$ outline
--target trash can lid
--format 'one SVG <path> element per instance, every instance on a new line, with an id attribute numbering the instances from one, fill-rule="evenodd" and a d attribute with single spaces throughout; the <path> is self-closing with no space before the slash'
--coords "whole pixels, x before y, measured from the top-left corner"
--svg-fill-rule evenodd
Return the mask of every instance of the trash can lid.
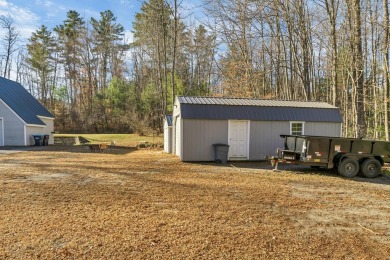
<path id="1" fill-rule="evenodd" d="M 215 143 L 217 144 L 213 144 L 213 146 L 225 146 L 229 147 L 229 145 L 227 144 Z"/>

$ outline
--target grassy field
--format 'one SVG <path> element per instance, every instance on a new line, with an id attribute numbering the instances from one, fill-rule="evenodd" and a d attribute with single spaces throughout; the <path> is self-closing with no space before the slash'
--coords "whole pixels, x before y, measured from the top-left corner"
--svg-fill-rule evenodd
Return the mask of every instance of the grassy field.
<path id="1" fill-rule="evenodd" d="M 136 134 L 55 134 L 54 137 L 70 137 L 75 136 L 81 137 L 87 139 L 91 143 L 95 143 L 110 142 L 115 141 L 117 146 L 136 146 L 141 143 L 148 143 L 154 145 L 161 146 L 163 143 L 163 136 L 140 136 Z"/>

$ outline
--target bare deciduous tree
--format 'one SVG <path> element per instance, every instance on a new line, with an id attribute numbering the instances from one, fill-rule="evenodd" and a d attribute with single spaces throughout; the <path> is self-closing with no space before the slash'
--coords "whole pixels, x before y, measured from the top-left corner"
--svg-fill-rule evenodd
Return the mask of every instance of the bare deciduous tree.
<path id="1" fill-rule="evenodd" d="M 12 55 L 17 49 L 15 45 L 18 41 L 19 33 L 16 29 L 15 24 L 14 26 L 14 21 L 10 15 L 4 16 L 5 15 L 0 15 L 0 24 L 3 29 L 5 29 L 5 35 L 2 40 L 3 40 L 3 45 L 5 50 L 4 59 L 3 77 L 10 77 L 11 66 L 11 61 Z"/>

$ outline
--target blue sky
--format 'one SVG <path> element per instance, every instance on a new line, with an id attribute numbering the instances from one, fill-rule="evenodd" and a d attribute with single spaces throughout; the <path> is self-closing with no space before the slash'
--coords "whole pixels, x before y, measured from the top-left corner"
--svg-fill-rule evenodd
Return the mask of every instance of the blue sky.
<path id="1" fill-rule="evenodd" d="M 67 11 L 72 10 L 76 10 L 83 17 L 88 20 L 92 17 L 99 19 L 100 13 L 105 10 L 111 10 L 117 18 L 117 22 L 123 25 L 126 31 L 125 36 L 127 41 L 132 41 L 132 24 L 135 14 L 140 11 L 143 0 L 0 0 L 0 15 L 5 15 L 9 14 L 14 19 L 16 27 L 20 34 L 22 40 L 28 39 L 32 32 L 36 31 L 42 24 L 51 29 L 60 24 L 65 20 Z M 200 4 L 193 4 L 201 2 L 200 0 L 185 0 L 181 2 L 181 17 L 187 17 L 195 12 L 199 14 L 201 10 Z"/>
<path id="2" fill-rule="evenodd" d="M 123 25 L 126 31 L 126 38 L 130 41 L 132 36 L 131 32 L 132 24 L 136 12 L 139 12 L 142 2 L 141 0 L 0 0 L 0 15 L 6 15 L 8 14 L 14 19 L 16 28 L 20 33 L 21 39 L 26 39 L 30 37 L 32 32 L 36 31 L 41 25 L 44 25 L 51 29 L 60 24 L 65 20 L 67 11 L 71 10 L 75 10 L 88 21 L 92 17 L 99 19 L 100 13 L 105 10 L 111 10 L 117 18 L 117 22 Z"/>
<path id="3" fill-rule="evenodd" d="M 15 47 L 21 47 L 28 43 L 28 39 L 41 25 L 45 25 L 51 30 L 56 26 L 62 24 L 66 17 L 66 13 L 70 10 L 75 10 L 88 22 L 92 16 L 96 19 L 100 19 L 100 12 L 110 9 L 117 18 L 117 22 L 124 26 L 125 32 L 125 41 L 130 44 L 133 40 L 132 25 L 136 13 L 140 12 L 143 0 L 0 0 L 0 15 L 9 15 L 13 18 L 16 29 L 19 33 L 19 40 Z M 191 23 L 196 21 L 196 17 L 203 17 L 201 0 L 180 0 L 180 16 Z M 0 27 L 0 46 L 1 46 L 5 31 Z M 13 69 L 11 79 L 17 77 Z M 3 51 L 0 47 L 0 56 Z M 168 0 L 171 4 L 173 0 Z"/>

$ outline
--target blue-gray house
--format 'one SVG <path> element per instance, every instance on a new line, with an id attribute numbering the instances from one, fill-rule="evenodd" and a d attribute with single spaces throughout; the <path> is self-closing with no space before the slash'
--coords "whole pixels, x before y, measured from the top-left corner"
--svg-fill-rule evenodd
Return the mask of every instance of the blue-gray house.
<path id="1" fill-rule="evenodd" d="M 49 135 L 49 145 L 54 143 L 53 133 L 54 129 L 54 116 L 42 105 L 20 84 L 2 77 L 0 77 L 0 146 L 28 146 L 34 144 L 34 139 L 32 135 L 40 134 L 41 135 Z"/>

